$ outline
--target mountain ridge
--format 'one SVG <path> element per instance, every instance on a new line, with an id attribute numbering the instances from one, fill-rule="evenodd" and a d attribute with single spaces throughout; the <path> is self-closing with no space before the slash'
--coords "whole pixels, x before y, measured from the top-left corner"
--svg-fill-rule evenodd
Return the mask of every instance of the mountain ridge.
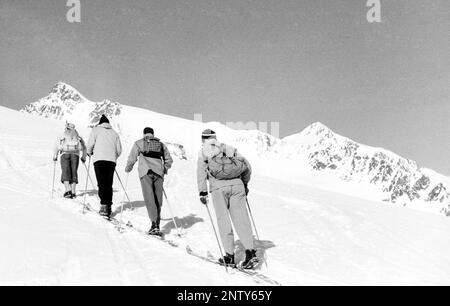
<path id="1" fill-rule="evenodd" d="M 425 205 L 430 204 L 437 205 L 439 212 L 448 215 L 450 214 L 450 189 L 449 180 L 437 172 L 419 168 L 415 161 L 405 158 L 387 149 L 361 144 L 336 133 L 322 122 L 314 122 L 298 133 L 280 139 L 260 131 L 234 130 L 216 122 L 206 124 L 221 133 L 221 139 L 263 160 L 271 156 L 289 161 L 302 172 L 302 164 L 315 172 L 335 177 L 347 182 L 353 182 L 370 186 L 382 193 L 381 201 L 407 206 L 416 201 L 422 201 Z M 106 114 L 111 120 L 113 125 L 120 133 L 124 131 L 126 125 L 148 121 L 154 124 L 158 116 L 168 116 L 153 112 L 151 120 L 142 115 L 142 109 L 134 108 L 134 112 L 129 111 L 129 107 L 106 99 L 100 102 L 93 102 L 87 99 L 73 87 L 63 82 L 57 82 L 47 96 L 24 107 L 21 111 L 41 117 L 75 121 L 89 127 L 95 126 L 101 114 Z M 186 149 L 191 152 L 190 158 L 195 158 L 194 152 L 199 148 L 177 134 L 177 139 L 172 139 L 171 143 L 178 156 L 187 159 Z M 174 127 L 178 125 L 178 118 L 170 116 L 170 120 L 160 120 L 159 128 L 162 132 L 170 122 Z M 182 130 L 194 129 L 192 122 L 184 118 Z M 199 123 L 195 127 L 196 133 L 199 134 L 203 125 Z M 162 134 L 167 138 L 171 138 L 171 134 Z"/>

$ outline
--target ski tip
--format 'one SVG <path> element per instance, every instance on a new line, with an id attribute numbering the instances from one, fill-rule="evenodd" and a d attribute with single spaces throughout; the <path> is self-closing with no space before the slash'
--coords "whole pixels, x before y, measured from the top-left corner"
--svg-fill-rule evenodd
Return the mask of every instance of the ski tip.
<path id="1" fill-rule="evenodd" d="M 153 234 L 147 233 L 148 236 L 155 237 L 160 239 L 164 239 L 164 234 L 160 233 L 162 234 Z"/>
<path id="2" fill-rule="evenodd" d="M 233 269 L 237 269 L 237 265 L 235 264 L 224 264 L 219 261 L 217 261 L 215 262 L 221 266 L 223 266 L 227 268 Z"/>
<path id="3" fill-rule="evenodd" d="M 260 264 L 260 260 L 258 259 L 253 259 L 246 265 L 245 266 L 241 263 L 237 265 L 238 269 L 241 270 L 255 270 L 256 267 Z"/>

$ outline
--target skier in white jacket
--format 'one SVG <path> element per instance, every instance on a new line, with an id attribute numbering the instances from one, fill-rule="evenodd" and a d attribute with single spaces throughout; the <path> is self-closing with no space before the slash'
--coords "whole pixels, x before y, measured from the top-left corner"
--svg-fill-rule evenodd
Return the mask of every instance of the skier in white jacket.
<path id="1" fill-rule="evenodd" d="M 94 127 L 87 143 L 87 154 L 93 157 L 94 168 L 99 188 L 98 192 L 101 202 L 100 214 L 103 216 L 110 217 L 112 211 L 113 185 L 114 174 L 118 157 L 122 154 L 122 147 L 119 135 L 114 130 L 110 124 L 108 118 L 103 114 L 100 120 L 98 126 Z"/>

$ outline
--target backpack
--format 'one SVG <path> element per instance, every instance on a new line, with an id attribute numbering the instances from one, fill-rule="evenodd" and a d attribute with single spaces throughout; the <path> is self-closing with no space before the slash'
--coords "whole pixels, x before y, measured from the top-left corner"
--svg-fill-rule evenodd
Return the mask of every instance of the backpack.
<path id="1" fill-rule="evenodd" d="M 70 138 L 64 137 L 60 139 L 61 151 L 64 152 L 77 152 L 81 151 L 80 141 L 81 141 L 80 137 Z"/>
<path id="2" fill-rule="evenodd" d="M 219 148 L 219 152 L 212 156 L 213 157 L 208 157 L 207 164 L 208 162 L 208 173 L 216 179 L 221 180 L 229 180 L 233 179 L 238 178 L 247 170 L 247 166 L 243 158 L 236 157 L 236 149 L 233 149 L 233 152 L 230 157 L 229 154 L 227 156 L 226 147 L 223 143 Z"/>
<path id="3" fill-rule="evenodd" d="M 143 148 L 140 153 L 144 156 L 149 158 L 153 158 L 161 160 L 161 159 L 164 160 L 164 148 L 162 143 L 158 138 L 146 137 L 143 140 Z"/>

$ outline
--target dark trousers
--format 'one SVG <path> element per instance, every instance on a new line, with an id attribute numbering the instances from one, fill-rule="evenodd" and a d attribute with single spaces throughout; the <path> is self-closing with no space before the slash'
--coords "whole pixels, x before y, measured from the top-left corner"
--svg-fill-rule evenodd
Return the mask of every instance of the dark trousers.
<path id="1" fill-rule="evenodd" d="M 65 154 L 61 155 L 61 171 L 62 169 L 61 178 L 61 183 L 68 182 L 71 184 L 76 183 L 74 184 L 78 184 L 78 177 L 77 173 L 79 164 L 79 156 L 75 154 Z"/>
<path id="2" fill-rule="evenodd" d="M 102 205 L 106 205 L 110 206 L 112 205 L 113 191 L 113 182 L 116 164 L 116 163 L 109 161 L 98 161 L 94 163 L 95 174 L 98 184 L 99 191 L 98 192 L 100 199 Z"/>

